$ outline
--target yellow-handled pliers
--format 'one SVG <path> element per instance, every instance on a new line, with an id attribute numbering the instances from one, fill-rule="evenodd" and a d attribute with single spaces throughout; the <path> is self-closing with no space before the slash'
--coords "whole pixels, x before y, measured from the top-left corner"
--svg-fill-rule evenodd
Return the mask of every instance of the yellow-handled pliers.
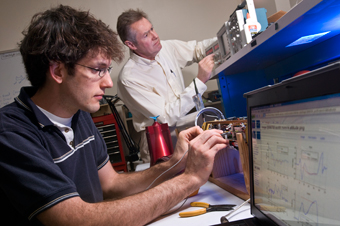
<path id="1" fill-rule="evenodd" d="M 188 217 L 195 216 L 203 214 L 207 212 L 216 211 L 229 211 L 233 209 L 232 207 L 237 206 L 232 204 L 216 205 L 211 205 L 207 203 L 203 202 L 193 202 L 189 204 L 193 207 L 204 207 L 204 209 L 195 210 L 193 211 L 183 212 L 179 213 L 179 216 L 182 217 Z"/>

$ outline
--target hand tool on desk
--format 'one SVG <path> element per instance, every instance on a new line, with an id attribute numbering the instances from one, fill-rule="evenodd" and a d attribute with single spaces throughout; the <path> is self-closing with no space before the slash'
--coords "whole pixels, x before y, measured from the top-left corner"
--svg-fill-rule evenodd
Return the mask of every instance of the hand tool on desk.
<path id="1" fill-rule="evenodd" d="M 234 209 L 231 207 L 237 206 L 232 204 L 216 205 L 211 205 L 207 203 L 203 202 L 192 202 L 190 205 L 194 207 L 205 207 L 202 209 L 192 211 L 184 212 L 179 213 L 179 216 L 182 217 L 188 217 L 195 216 L 203 214 L 207 212 L 216 211 L 229 211 Z"/>
<path id="2" fill-rule="evenodd" d="M 236 211 L 250 201 L 250 198 L 241 204 L 234 210 L 230 212 L 226 215 L 221 217 L 220 219 L 221 223 L 225 223 L 229 222 L 227 218 L 227 217 Z"/>

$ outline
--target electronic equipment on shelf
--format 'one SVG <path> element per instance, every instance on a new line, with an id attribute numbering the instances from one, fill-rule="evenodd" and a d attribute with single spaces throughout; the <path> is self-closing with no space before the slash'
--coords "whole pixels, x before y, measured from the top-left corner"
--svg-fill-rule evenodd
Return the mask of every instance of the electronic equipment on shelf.
<path id="1" fill-rule="evenodd" d="M 241 9 L 239 6 L 230 17 L 229 20 L 224 23 L 217 33 L 217 41 L 205 49 L 206 55 L 215 54 L 215 63 L 217 66 L 228 60 L 231 56 L 235 54 L 247 45 L 251 40 L 252 36 L 250 34 L 250 38 L 247 39 L 246 31 L 247 33 L 250 30 L 245 30 L 245 21 L 247 17 L 247 13 L 257 22 L 262 31 L 267 28 L 268 22 L 266 16 L 266 9 L 262 8 L 256 10 L 254 6 L 253 0 L 245 0 L 241 7 L 248 6 L 248 9 Z"/>
<path id="2" fill-rule="evenodd" d="M 214 58 L 215 65 L 220 65 L 222 63 L 221 59 L 220 48 L 218 40 L 217 40 L 214 42 L 205 49 L 205 53 L 207 57 L 208 55 L 212 54 L 216 54 L 214 56 Z"/>

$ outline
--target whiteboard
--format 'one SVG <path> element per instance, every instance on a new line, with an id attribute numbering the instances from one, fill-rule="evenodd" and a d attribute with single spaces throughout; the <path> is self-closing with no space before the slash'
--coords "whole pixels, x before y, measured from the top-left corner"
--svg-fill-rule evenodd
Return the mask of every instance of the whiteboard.
<path id="1" fill-rule="evenodd" d="M 18 96 L 21 87 L 26 86 L 30 86 L 30 82 L 27 80 L 24 66 L 22 62 L 22 58 L 19 50 L 9 50 L 11 51 L 1 52 L 0 55 L 0 108 L 14 101 L 14 98 Z"/>

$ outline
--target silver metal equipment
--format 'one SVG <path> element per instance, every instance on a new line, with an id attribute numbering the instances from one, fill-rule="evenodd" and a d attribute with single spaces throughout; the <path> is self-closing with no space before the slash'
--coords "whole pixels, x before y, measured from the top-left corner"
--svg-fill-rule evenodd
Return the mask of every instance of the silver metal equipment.
<path id="1" fill-rule="evenodd" d="M 224 120 L 225 118 L 222 112 L 217 109 L 213 107 L 207 107 L 205 108 L 204 108 L 197 113 L 195 120 L 195 126 L 199 126 L 202 128 L 203 123 L 209 121 L 220 120 Z"/>

